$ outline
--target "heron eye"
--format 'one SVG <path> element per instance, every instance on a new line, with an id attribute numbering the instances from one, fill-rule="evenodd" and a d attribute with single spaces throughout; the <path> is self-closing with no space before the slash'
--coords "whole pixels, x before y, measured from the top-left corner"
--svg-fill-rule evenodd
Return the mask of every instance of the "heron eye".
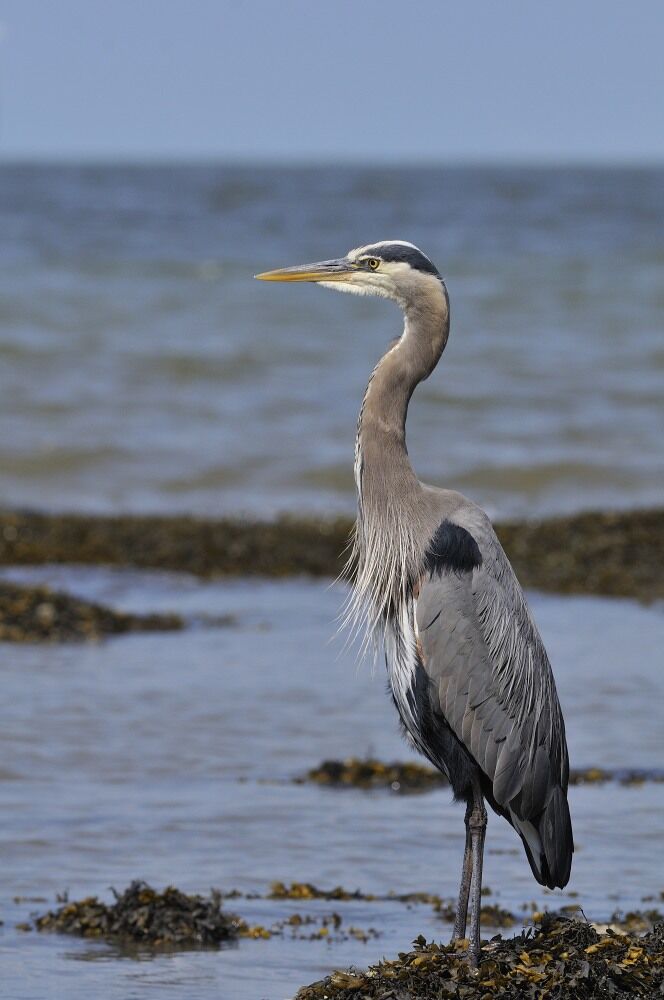
<path id="1" fill-rule="evenodd" d="M 370 269 L 374 271 L 378 269 L 380 265 L 380 261 L 375 258 L 370 258 L 367 260 L 367 264 Z"/>

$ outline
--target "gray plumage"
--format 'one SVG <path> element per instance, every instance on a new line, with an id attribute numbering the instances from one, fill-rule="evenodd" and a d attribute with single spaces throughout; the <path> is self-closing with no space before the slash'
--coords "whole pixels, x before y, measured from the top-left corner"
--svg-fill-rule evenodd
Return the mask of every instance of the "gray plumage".
<path id="1" fill-rule="evenodd" d="M 471 956 L 478 961 L 481 875 L 486 814 L 484 799 L 519 832 L 535 879 L 551 888 L 564 886 L 569 879 L 573 847 L 567 792 L 569 767 L 563 719 L 548 658 L 518 582 L 485 512 L 461 494 L 420 483 L 412 470 L 404 440 L 408 403 L 417 384 L 432 373 L 446 345 L 449 332 L 449 301 L 445 285 L 431 261 L 411 243 L 388 241 L 356 249 L 340 260 L 267 273 L 266 280 L 310 280 L 344 291 L 393 298 L 405 314 L 404 332 L 373 370 L 358 419 L 355 460 L 358 512 L 351 563 L 354 585 L 348 618 L 384 640 L 390 689 L 404 729 L 414 746 L 449 778 L 456 798 L 466 801 L 466 847 L 454 936 L 463 938 L 472 877 Z"/>

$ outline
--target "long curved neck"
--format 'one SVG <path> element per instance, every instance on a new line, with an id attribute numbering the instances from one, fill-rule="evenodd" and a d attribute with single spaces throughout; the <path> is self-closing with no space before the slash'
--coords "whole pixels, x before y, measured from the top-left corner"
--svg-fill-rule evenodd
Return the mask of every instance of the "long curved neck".
<path id="1" fill-rule="evenodd" d="M 444 284 L 436 279 L 424 301 L 404 306 L 405 323 L 402 337 L 383 357 L 374 370 L 365 394 L 358 422 L 356 453 L 356 478 L 361 514 L 369 507 L 392 505 L 406 499 L 409 493 L 419 490 L 419 484 L 412 469 L 406 448 L 405 427 L 409 401 L 417 384 L 429 376 L 436 366 L 447 342 L 449 331 L 449 302 Z"/>
<path id="2" fill-rule="evenodd" d="M 420 571 L 424 547 L 431 532 L 430 518 L 424 492 L 412 469 L 406 448 L 405 425 L 409 401 L 417 384 L 432 373 L 445 347 L 449 331 L 449 309 L 447 292 L 443 283 L 435 279 L 418 306 L 405 305 L 405 326 L 401 339 L 380 361 L 370 379 L 359 416 L 356 444 L 355 476 L 358 494 L 358 517 L 349 567 L 353 578 L 353 592 L 348 611 L 348 620 L 359 626 L 364 622 L 367 636 L 376 635 L 402 608 Z"/>

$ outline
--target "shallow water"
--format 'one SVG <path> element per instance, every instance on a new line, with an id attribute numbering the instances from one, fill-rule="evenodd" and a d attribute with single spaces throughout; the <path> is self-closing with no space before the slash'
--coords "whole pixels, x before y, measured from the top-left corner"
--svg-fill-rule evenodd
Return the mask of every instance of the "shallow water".
<path id="1" fill-rule="evenodd" d="M 391 303 L 350 298 L 314 288 L 257 285 L 251 275 L 267 267 L 335 256 L 370 239 L 410 238 L 430 253 L 447 279 L 452 303 L 452 336 L 442 366 L 414 397 L 409 426 L 409 448 L 422 478 L 468 492 L 493 513 L 538 513 L 604 505 L 633 506 L 661 501 L 662 443 L 658 416 L 664 360 L 664 170 L 397 169 L 107 168 L 1 167 L 0 172 L 0 422 L 0 471 L 3 503 L 66 509 L 273 513 L 282 510 L 352 510 L 352 458 L 355 421 L 368 373 L 401 324 Z"/>
<path id="2" fill-rule="evenodd" d="M 175 997 L 281 1000 L 334 967 L 366 963 L 404 948 L 418 932 L 446 939 L 451 931 L 425 906 L 406 907 L 395 902 L 311 903 L 237 899 L 227 904 L 250 921 L 268 924 L 293 912 L 340 913 L 346 922 L 382 932 L 376 941 L 341 943 L 245 940 L 221 952 L 188 952 L 137 961 L 98 943 L 15 930 L 15 923 L 53 904 L 55 893 L 68 888 L 73 899 L 123 888 L 133 877 L 205 893 L 210 886 L 264 893 L 273 879 L 305 881 L 378 893 L 424 890 L 454 896 L 463 845 L 463 817 L 445 789 L 420 796 L 328 790 L 290 780 L 324 758 L 371 753 L 388 760 L 409 757 L 384 688 L 383 668 L 358 667 L 340 640 L 331 641 L 343 592 L 319 582 L 203 582 L 184 576 L 90 569 L 46 568 L 4 571 L 11 579 L 47 582 L 131 610 L 179 609 L 193 624 L 183 633 L 130 636 L 97 645 L 4 646 L 1 667 L 5 706 L 0 737 L 0 854 L 0 953 L 4 998 Z M 660 767 L 664 748 L 661 718 L 664 682 L 658 655 L 664 643 L 663 609 L 620 600 L 531 595 L 531 603 L 554 664 L 574 765 Z M 643 907 L 642 897 L 664 889 L 661 846 L 664 836 L 664 785 L 577 787 L 569 790 L 577 849 L 569 891 L 551 893 L 536 886 L 514 832 L 499 818 L 490 818 L 485 879 L 495 902 L 514 910 L 531 900 L 551 907 L 578 901 L 591 919 L 604 920 L 617 908 Z M 206 627 L 205 615 L 235 613 L 235 626 Z M 48 903 L 13 903 L 14 896 L 46 896 Z"/>

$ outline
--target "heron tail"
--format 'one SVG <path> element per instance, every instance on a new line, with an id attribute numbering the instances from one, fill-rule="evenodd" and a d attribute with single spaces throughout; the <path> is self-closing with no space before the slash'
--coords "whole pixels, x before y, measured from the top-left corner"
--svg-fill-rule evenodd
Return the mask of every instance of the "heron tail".
<path id="1" fill-rule="evenodd" d="M 561 786 L 555 786 L 543 811 L 535 820 L 522 820 L 512 812 L 510 817 L 515 828 L 521 837 L 533 874 L 539 883 L 550 888 L 563 888 L 569 880 L 574 849 L 570 814 L 566 796 Z"/>

